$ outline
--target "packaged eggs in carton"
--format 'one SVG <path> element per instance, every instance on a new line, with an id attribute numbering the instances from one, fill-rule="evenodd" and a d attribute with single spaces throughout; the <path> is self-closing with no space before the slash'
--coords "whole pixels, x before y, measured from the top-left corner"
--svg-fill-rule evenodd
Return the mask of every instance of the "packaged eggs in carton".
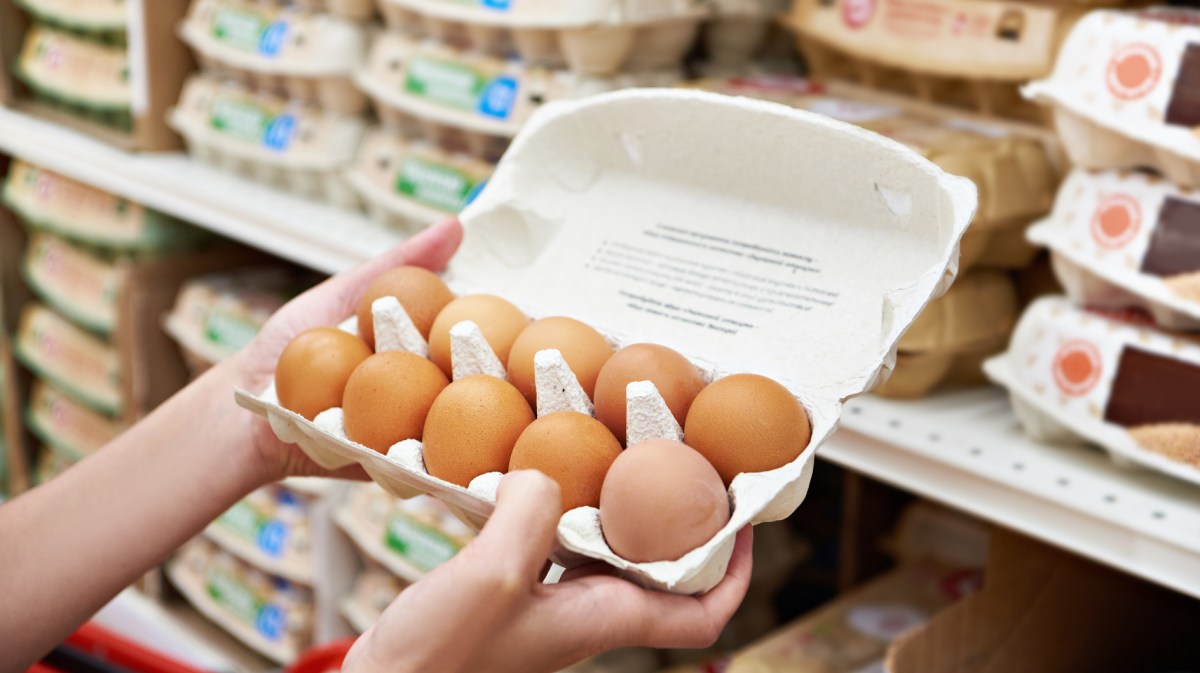
<path id="1" fill-rule="evenodd" d="M 80 460 L 94 453 L 119 435 L 125 427 L 123 423 L 98 412 L 84 405 L 46 381 L 38 379 L 33 382 L 26 417 L 28 428 L 44 445 L 52 447 L 54 451 L 75 461 Z"/>
<path id="2" fill-rule="evenodd" d="M 283 7 L 240 0 L 195 0 L 180 29 L 181 36 L 194 51 L 202 67 L 211 72 L 237 79 L 256 90 L 316 104 L 328 111 L 351 115 L 361 114 L 367 107 L 366 99 L 353 83 L 353 74 L 361 65 L 367 49 L 367 34 L 364 26 L 299 7 Z"/>
<path id="3" fill-rule="evenodd" d="M 170 113 L 169 124 L 185 138 L 189 153 L 201 160 L 262 183 L 345 208 L 356 208 L 359 204 L 357 196 L 342 173 L 352 162 L 366 127 L 363 118 L 335 113 L 312 104 L 288 100 L 268 93 L 254 92 L 235 82 L 219 80 L 211 76 L 195 75 L 187 82 L 177 105 Z"/>
<path id="4" fill-rule="evenodd" d="M 465 241 L 440 282 L 392 280 L 420 273 L 404 269 L 385 273 L 360 301 L 358 318 L 296 338 L 281 358 L 272 389 L 236 393 L 240 404 L 267 417 L 276 433 L 328 468 L 357 462 L 392 495 L 434 494 L 473 527 L 481 527 L 494 508 L 495 488 L 508 469 L 536 468 L 558 480 L 565 500 L 554 559 L 566 566 L 601 559 L 644 585 L 680 593 L 704 592 L 722 579 L 740 527 L 787 517 L 804 499 L 816 450 L 835 428 L 843 401 L 887 378 L 899 339 L 922 308 L 953 281 L 959 239 L 973 216 L 976 189 L 895 142 L 847 124 L 778 104 L 684 90 L 633 90 L 545 106 L 514 142 L 487 186 L 462 214 Z M 311 352 L 337 353 L 320 373 L 303 366 Z M 680 497 L 678 480 L 702 484 Z"/>
<path id="5" fill-rule="evenodd" d="M 101 44 L 62 30 L 34 24 L 26 33 L 24 43 L 16 63 L 15 74 L 43 102 L 118 129 L 129 130 L 132 125 L 132 90 L 130 84 L 128 51 L 125 47 Z"/>
<path id="6" fill-rule="evenodd" d="M 269 4 L 280 6 L 294 5 L 317 10 L 341 18 L 352 21 L 361 22 L 373 18 L 376 9 L 374 0 L 260 0 Z"/>
<path id="7" fill-rule="evenodd" d="M 307 497 L 281 484 L 276 484 L 256 490 L 224 512 L 205 529 L 205 536 L 233 555 L 261 570 L 290 581 L 313 586 L 316 573 L 316 558 L 312 525 L 314 503 Z"/>
<path id="8" fill-rule="evenodd" d="M 17 5 L 41 22 L 83 34 L 104 37 L 111 35 L 124 33 L 128 25 L 126 4 L 124 0 L 115 0 L 107 2 L 95 2 L 91 0 L 14 0 Z"/>
<path id="9" fill-rule="evenodd" d="M 669 86 L 680 80 L 679 69 L 601 77 L 529 65 L 522 62 L 463 50 L 433 40 L 420 40 L 396 33 L 387 33 L 375 40 L 366 66 L 357 79 L 360 86 L 370 96 L 385 127 L 409 137 L 424 138 L 453 151 L 465 151 L 480 159 L 497 161 L 513 137 L 533 112 L 546 102 L 578 98 L 615 89 L 643 86 Z"/>
<path id="10" fill-rule="evenodd" d="M 14 342 L 14 352 L 21 361 L 39 376 L 51 382 L 94 409 L 108 415 L 118 415 L 125 403 L 121 380 L 120 355 L 114 346 L 79 327 L 43 305 L 31 302 L 22 310 Z"/>
<path id="11" fill-rule="evenodd" d="M 1200 196 L 1145 173 L 1093 172 L 1075 170 L 1062 185 L 1052 214 L 1029 230 L 1030 241 L 1050 248 L 1056 276 L 1068 295 L 1077 302 L 1090 307 L 1117 309 L 1135 307 L 1148 311 L 1162 328 L 1200 331 Z"/>
<path id="12" fill-rule="evenodd" d="M 1180 186 L 1200 187 L 1200 137 L 1196 132 L 1200 118 L 1200 12 L 1171 8 L 1158 8 L 1134 12 L 1102 11 L 1091 13 L 1076 25 L 1066 40 L 1053 72 L 1046 78 L 1026 85 L 1024 95 L 1052 106 L 1055 123 L 1071 161 L 1082 168 L 1111 169 L 1155 168 Z"/>
<path id="13" fill-rule="evenodd" d="M 126 281 L 127 273 L 118 260 L 99 256 L 66 240 L 44 232 L 35 232 L 29 239 L 22 265 L 22 274 L 28 286 L 45 302 L 77 323 L 97 332 L 109 335 L 116 325 L 120 292 Z"/>
<path id="14" fill-rule="evenodd" d="M 1093 443 L 1106 449 L 1117 461 L 1142 466 L 1200 484 L 1200 410 L 1194 394 L 1200 389 L 1200 346 L 1192 339 L 1156 329 L 1147 315 L 1134 311 L 1101 311 L 1080 308 L 1064 297 L 1049 297 L 1032 304 L 1020 320 L 1007 353 L 987 361 L 985 368 L 990 378 L 1009 390 L 1017 415 L 1029 434 L 1043 441 L 1065 443 Z"/>
<path id="15" fill-rule="evenodd" d="M 606 76 L 626 72 L 678 68 L 695 40 L 701 20 L 709 13 L 704 3 L 697 0 L 602 0 L 584 3 L 555 0 L 472 0 L 465 3 L 451 0 L 380 0 L 380 7 L 390 29 L 417 37 L 429 37 L 503 59 L 514 54 L 529 64 L 570 70 L 579 73 Z"/>

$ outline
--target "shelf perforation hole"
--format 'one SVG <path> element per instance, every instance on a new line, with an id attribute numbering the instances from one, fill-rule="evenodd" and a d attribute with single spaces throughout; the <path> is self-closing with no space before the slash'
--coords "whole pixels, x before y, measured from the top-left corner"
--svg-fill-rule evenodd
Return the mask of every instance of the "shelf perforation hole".
<path id="1" fill-rule="evenodd" d="M 1066 487 L 1070 485 L 1070 480 L 1065 477 L 1059 477 L 1056 483 L 1062 487 Z"/>
<path id="2" fill-rule="evenodd" d="M 1115 503 L 1117 499 L 1116 495 L 1112 494 L 1106 494 L 1103 498 L 1105 502 L 1110 504 Z"/>
<path id="3" fill-rule="evenodd" d="M 982 449 L 978 447 L 972 447 L 969 449 L 969 453 L 971 456 L 978 457 L 982 455 Z"/>
<path id="4" fill-rule="evenodd" d="M 1163 520 L 1166 518 L 1166 514 L 1162 511 L 1157 510 L 1152 512 L 1152 517 L 1157 520 Z"/>
<path id="5" fill-rule="evenodd" d="M 902 424 L 899 419 L 891 419 L 888 424 L 890 428 L 896 429 L 900 428 Z"/>
<path id="6" fill-rule="evenodd" d="M 1019 462 L 1015 462 L 1012 466 L 1015 471 L 1022 471 L 1026 468 L 1025 467 L 1024 463 Z"/>
<path id="7" fill-rule="evenodd" d="M 928 441 L 936 443 L 941 441 L 941 435 L 935 432 L 928 435 Z"/>

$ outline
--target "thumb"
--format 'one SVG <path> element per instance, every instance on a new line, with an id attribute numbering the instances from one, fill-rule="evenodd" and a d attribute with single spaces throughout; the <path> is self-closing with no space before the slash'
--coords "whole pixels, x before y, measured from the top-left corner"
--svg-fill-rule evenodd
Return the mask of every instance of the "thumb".
<path id="1" fill-rule="evenodd" d="M 518 470 L 504 476 L 499 488 L 496 508 L 474 545 L 479 552 L 494 560 L 507 581 L 531 585 L 536 582 L 555 541 L 557 524 L 562 512 L 560 488 L 556 482 L 537 470 Z"/>

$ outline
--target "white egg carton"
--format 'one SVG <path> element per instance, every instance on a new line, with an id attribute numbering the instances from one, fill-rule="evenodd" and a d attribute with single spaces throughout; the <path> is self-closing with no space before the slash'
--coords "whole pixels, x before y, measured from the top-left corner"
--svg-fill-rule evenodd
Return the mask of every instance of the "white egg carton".
<path id="1" fill-rule="evenodd" d="M 447 152 L 429 143 L 409 140 L 381 129 L 370 131 L 359 148 L 358 154 L 347 177 L 374 220 L 403 231 L 414 233 L 459 211 L 494 171 L 494 164 L 462 154 Z"/>
<path id="2" fill-rule="evenodd" d="M 770 472 L 740 474 L 731 484 L 732 519 L 713 539 L 675 561 L 635 564 L 616 556 L 604 542 L 596 508 L 576 508 L 560 520 L 556 561 L 567 567 L 589 559 L 606 561 L 643 585 L 680 593 L 704 592 L 722 579 L 740 527 L 787 517 L 804 499 L 816 450 L 835 428 L 843 400 L 872 387 L 890 371 L 898 339 L 926 303 L 952 283 L 959 240 L 974 212 L 975 188 L 889 140 L 852 126 L 776 104 L 683 90 L 633 90 L 547 106 L 533 118 L 498 167 L 488 186 L 462 214 L 466 237 L 445 278 L 456 293 L 489 292 L 511 299 L 531 316 L 571 315 L 602 331 L 615 347 L 637 342 L 662 343 L 688 356 L 712 379 L 734 372 L 762 373 L 788 387 L 804 403 L 812 422 L 812 441 L 794 461 Z M 273 388 L 256 395 L 238 390 L 238 403 L 267 417 L 282 440 L 296 443 L 323 467 L 359 463 L 387 492 L 403 497 L 432 492 L 475 528 L 482 525 L 492 510 L 499 473 L 481 476 L 465 489 L 426 474 L 418 440 L 400 441 L 386 456 L 345 439 L 339 409 L 329 409 L 310 422 L 278 405 Z M 544 350 L 535 358 L 539 415 L 564 408 L 590 413 L 591 403 L 558 353 Z M 630 389 L 635 425 L 630 442 L 654 436 L 678 437 L 679 429 L 650 383 Z M 504 374 L 475 326 L 459 324 L 451 331 L 455 378 L 472 373 Z M 377 343 L 423 354 L 423 341 L 400 338 L 413 332 L 394 298 L 384 298 L 374 307 L 392 336 Z M 740 286 L 737 304 L 720 296 Z M 681 277 L 662 284 L 663 273 Z"/>
<path id="3" fill-rule="evenodd" d="M 299 7 L 283 7 L 241 0 L 195 0 L 180 29 L 181 37 L 195 51 L 197 59 L 205 70 L 239 80 L 256 90 L 316 104 L 329 111 L 349 115 L 359 115 L 367 109 L 367 100 L 353 84 L 353 74 L 363 63 L 368 41 L 367 27 Z"/>
<path id="4" fill-rule="evenodd" d="M 232 506 L 206 527 L 204 535 L 226 551 L 264 572 L 307 586 L 313 586 L 316 573 L 315 544 L 311 521 L 313 505 L 308 499 L 281 485 L 270 485 L 256 490 Z"/>
<path id="5" fill-rule="evenodd" d="M 118 415 L 125 403 L 121 381 L 121 358 L 115 347 L 72 323 L 43 305 L 29 302 L 22 311 L 13 344 L 15 354 L 30 369 L 91 408 L 112 416 Z"/>
<path id="6" fill-rule="evenodd" d="M 1194 130 L 1200 123 L 1200 109 L 1194 94 L 1200 83 L 1200 67 L 1196 55 L 1200 38 L 1200 12 L 1171 8 L 1159 8 L 1133 12 L 1093 11 L 1075 26 L 1064 43 L 1053 72 L 1044 79 L 1025 85 L 1023 93 L 1032 100 L 1052 105 L 1055 123 L 1071 161 L 1084 169 L 1128 169 L 1146 167 L 1157 169 L 1174 182 L 1190 187 L 1200 186 L 1200 138 Z"/>
<path id="7" fill-rule="evenodd" d="M 78 402 L 49 383 L 40 379 L 34 381 L 30 394 L 26 420 L 30 429 L 44 445 L 48 445 L 61 454 L 79 460 L 93 454 L 123 431 L 126 425 Z"/>
<path id="8" fill-rule="evenodd" d="M 117 322 L 119 297 L 128 276 L 124 268 L 116 259 L 105 259 L 55 236 L 42 232 L 33 232 L 27 244 L 21 270 L 27 285 L 44 301 L 77 323 L 91 330 L 106 334 L 111 333 Z"/>
<path id="9" fill-rule="evenodd" d="M 40 21 L 87 33 L 98 32 L 103 33 L 122 32 L 126 30 L 128 13 L 125 0 L 108 0 L 100 2 L 93 0 L 14 0 L 16 4 L 24 9 Z"/>
<path id="10" fill-rule="evenodd" d="M 607 77 L 623 72 L 660 70 L 679 67 L 695 40 L 701 21 L 709 12 L 700 0 L 600 0 L 596 2 L 529 2 L 525 0 L 464 3 L 445 0 L 380 0 L 380 8 L 390 29 L 417 37 L 428 37 L 501 58 L 513 55 L 530 64 Z"/>
<path id="11" fill-rule="evenodd" d="M 1116 309 L 1134 307 L 1148 311 L 1162 328 L 1178 330 L 1200 330 L 1200 207 L 1200 195 L 1144 173 L 1094 172 L 1075 170 L 1062 185 L 1053 213 L 1028 231 L 1029 240 L 1050 249 L 1056 276 L 1070 298 L 1086 306 Z"/>
<path id="12" fill-rule="evenodd" d="M 1009 390 L 1014 409 L 1027 433 L 1041 441 L 1064 444 L 1095 444 L 1105 449 L 1119 464 L 1140 466 L 1200 484 L 1200 423 L 1186 421 L 1147 423 L 1128 426 L 1111 419 L 1114 387 L 1127 381 L 1157 374 L 1162 386 L 1178 392 L 1175 408 L 1195 409 L 1196 381 L 1200 380 L 1200 346 L 1193 340 L 1156 329 L 1143 314 L 1090 311 L 1079 307 L 1063 296 L 1040 299 L 1027 309 L 1016 329 L 1008 352 L 986 362 L 985 370 L 991 379 Z M 1132 369 L 1126 359 L 1139 352 L 1162 358 L 1168 366 L 1153 372 Z M 1191 385 L 1160 380 L 1168 372 L 1178 375 L 1183 382 L 1190 376 Z M 1139 402 L 1144 413 L 1147 401 Z"/>
<path id="13" fill-rule="evenodd" d="M 359 200 L 342 173 L 352 162 L 367 124 L 361 117 L 343 115 L 300 102 L 290 102 L 270 94 L 252 92 L 236 82 L 219 80 L 205 75 L 195 75 L 187 82 L 177 105 L 170 113 L 169 124 L 185 138 L 189 153 L 201 160 L 256 181 L 344 208 L 358 208 Z"/>
<path id="14" fill-rule="evenodd" d="M 373 44 L 366 66 L 358 75 L 358 84 L 370 96 L 386 129 L 409 137 L 424 138 L 452 151 L 465 151 L 478 158 L 495 162 L 530 115 L 546 102 L 578 98 L 622 88 L 671 85 L 680 80 L 679 70 L 598 77 L 539 67 L 530 67 L 518 61 L 465 51 L 431 40 L 420 40 L 396 33 L 382 34 Z"/>

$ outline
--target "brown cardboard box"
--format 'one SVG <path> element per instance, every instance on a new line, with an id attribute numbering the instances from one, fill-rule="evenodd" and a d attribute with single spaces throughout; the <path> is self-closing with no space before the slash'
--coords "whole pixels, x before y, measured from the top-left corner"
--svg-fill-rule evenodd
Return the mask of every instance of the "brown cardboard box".
<path id="1" fill-rule="evenodd" d="M 186 12 L 188 0 L 155 0 L 138 3 L 140 14 L 132 18 L 130 30 L 131 74 L 135 91 L 135 102 L 132 131 L 125 133 L 96 122 L 77 117 L 34 101 L 29 90 L 13 77 L 13 71 L 30 19 L 12 0 L 0 0 L 0 105 L 38 116 L 91 135 L 122 149 L 132 151 L 162 151 L 182 148 L 181 140 L 166 124 L 166 113 L 178 98 L 184 79 L 196 68 L 191 53 L 177 36 L 176 27 Z"/>
<path id="2" fill-rule="evenodd" d="M 985 586 L 979 593 L 943 611 L 928 624 L 898 640 L 888 653 L 886 670 L 892 673 L 1011 673 L 1080 673 L 1195 670 L 1200 657 L 1200 639 L 1195 638 L 1195 625 L 1200 622 L 1200 602 L 1011 532 L 999 531 L 993 536 Z"/>

